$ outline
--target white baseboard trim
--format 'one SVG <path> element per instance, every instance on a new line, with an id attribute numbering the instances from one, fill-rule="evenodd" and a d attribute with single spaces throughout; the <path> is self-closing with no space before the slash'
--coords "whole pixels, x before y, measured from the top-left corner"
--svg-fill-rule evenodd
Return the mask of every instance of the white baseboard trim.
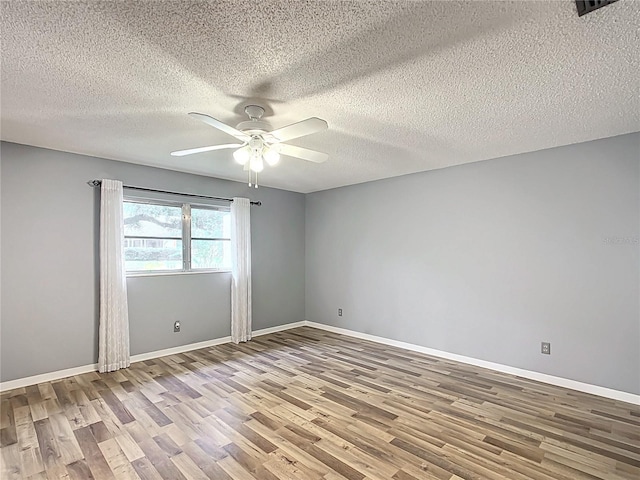
<path id="1" fill-rule="evenodd" d="M 0 382 L 0 392 L 3 392 L 36 384 L 53 381 L 98 370 L 98 363 L 45 373 L 4 382 Z M 133 355 L 129 360 L 133 363 L 176 354 L 213 346 L 231 342 L 231 337 L 227 336 L 205 341 L 188 344 L 160 350 Z M 306 321 L 296 322 L 257 330 L 252 332 L 252 337 L 255 337 L 299 327 L 306 325 Z"/>
<path id="2" fill-rule="evenodd" d="M 310 321 L 301 321 L 258 330 L 252 332 L 253 337 L 279 332 L 303 326 L 307 326 L 352 337 L 401 348 L 467 364 L 481 367 L 561 387 L 633 404 L 640 405 L 640 395 L 630 393 L 559 377 L 477 359 L 413 344 Z M 98 367 L 97 363 L 17 379 L 0 383 L 0 392 L 11 390 L 45 382 L 53 381 L 68 377 L 96 371 Z M 227 336 L 209 340 L 135 355 L 131 356 L 131 363 L 148 360 L 231 342 L 231 337 Z"/>
<path id="3" fill-rule="evenodd" d="M 222 344 L 231 342 L 231 336 L 227 336 L 206 341 L 183 345 L 166 349 L 154 351 L 146 353 L 131 356 L 131 363 L 137 362 L 190 351 Z M 254 337 L 286 330 L 298 327 L 305 326 L 306 322 L 305 321 L 301 321 L 288 324 L 252 331 L 252 337 Z"/>
<path id="4" fill-rule="evenodd" d="M 299 327 L 306 326 L 308 322 L 304 321 L 297 322 L 271 327 L 258 330 L 252 332 L 252 337 L 255 337 L 268 334 L 275 333 Z"/>
<path id="5" fill-rule="evenodd" d="M 210 340 L 172 347 L 171 348 L 133 355 L 130 359 L 131 363 L 139 362 L 161 357 L 177 354 L 199 349 L 231 342 L 231 336 L 227 336 Z"/>
<path id="6" fill-rule="evenodd" d="M 9 381 L 0 382 L 0 392 L 3 392 L 32 385 L 56 380 L 68 377 L 96 371 L 99 368 L 97 363 L 52 372 L 21 378 Z"/>
<path id="7" fill-rule="evenodd" d="M 640 405 L 640 395 L 625 392 L 555 376 L 477 359 L 430 348 L 418 345 L 377 336 L 314 322 L 306 321 L 305 325 L 311 327 L 352 337 L 401 348 L 467 364 L 485 368 L 561 387 L 633 404 Z"/>

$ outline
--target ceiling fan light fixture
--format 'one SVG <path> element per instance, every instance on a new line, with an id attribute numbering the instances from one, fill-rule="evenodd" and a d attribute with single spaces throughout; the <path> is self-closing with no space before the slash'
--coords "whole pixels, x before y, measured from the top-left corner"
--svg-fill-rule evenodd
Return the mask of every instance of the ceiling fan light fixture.
<path id="1" fill-rule="evenodd" d="M 265 161 L 266 161 L 269 166 L 274 166 L 278 163 L 280 159 L 280 155 L 276 148 L 274 147 L 266 147 L 263 156 Z"/>
<path id="2" fill-rule="evenodd" d="M 244 165 L 250 160 L 251 156 L 251 150 L 249 146 L 248 145 L 241 148 L 240 148 L 233 152 L 233 156 L 236 162 L 240 164 L 240 165 Z"/>
<path id="3" fill-rule="evenodd" d="M 264 168 L 264 166 L 263 159 L 261 155 L 255 155 L 251 157 L 250 164 L 250 169 L 253 171 L 257 173 L 261 172 Z"/>
<path id="4" fill-rule="evenodd" d="M 327 122 L 317 117 L 313 117 L 273 130 L 271 124 L 261 119 L 265 112 L 264 108 L 256 105 L 247 105 L 244 110 L 250 120 L 239 123 L 235 128 L 208 115 L 190 111 L 189 116 L 213 127 L 226 134 L 236 138 L 240 143 L 215 145 L 171 152 L 172 156 L 180 156 L 206 152 L 223 149 L 234 149 L 233 153 L 234 161 L 243 166 L 243 171 L 247 173 L 248 186 L 258 188 L 258 173 L 263 171 L 266 163 L 270 166 L 275 166 L 280 160 L 281 154 L 317 163 L 323 163 L 328 156 L 323 153 L 284 143 L 294 139 L 322 131 L 328 128 Z"/>
<path id="5" fill-rule="evenodd" d="M 264 146 L 263 140 L 258 136 L 253 136 L 249 142 L 248 145 L 251 150 L 255 152 L 261 152 Z"/>

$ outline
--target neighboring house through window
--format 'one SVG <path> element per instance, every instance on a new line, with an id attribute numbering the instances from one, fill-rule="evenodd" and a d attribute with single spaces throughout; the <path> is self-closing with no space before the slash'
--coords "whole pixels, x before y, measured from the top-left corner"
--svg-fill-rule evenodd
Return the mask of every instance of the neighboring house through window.
<path id="1" fill-rule="evenodd" d="M 230 224 L 230 212 L 228 207 L 154 201 L 145 201 L 126 199 L 123 204 L 125 237 L 124 242 L 125 265 L 127 273 L 180 272 L 205 271 L 227 271 L 231 269 Z"/>

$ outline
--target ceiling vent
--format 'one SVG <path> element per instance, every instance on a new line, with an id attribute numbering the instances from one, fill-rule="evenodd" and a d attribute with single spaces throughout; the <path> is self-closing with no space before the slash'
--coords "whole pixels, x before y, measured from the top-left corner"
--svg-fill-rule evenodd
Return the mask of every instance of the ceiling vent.
<path id="1" fill-rule="evenodd" d="M 609 4 L 610 4 L 615 2 L 619 0 L 576 0 L 578 15 L 582 16 Z"/>

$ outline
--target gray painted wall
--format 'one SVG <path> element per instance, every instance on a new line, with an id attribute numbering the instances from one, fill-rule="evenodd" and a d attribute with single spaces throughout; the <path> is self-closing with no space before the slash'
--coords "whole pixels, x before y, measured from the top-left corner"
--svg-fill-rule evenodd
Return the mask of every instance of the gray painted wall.
<path id="1" fill-rule="evenodd" d="M 126 183 L 222 196 L 248 196 L 265 204 L 252 210 L 254 329 L 258 329 L 303 320 L 309 320 L 634 393 L 640 393 L 640 259 L 638 241 L 640 218 L 640 133 L 602 140 L 310 194 L 306 196 L 273 189 L 248 190 L 244 184 L 8 143 L 1 143 L 0 210 L 1 278 L 0 377 L 2 381 L 94 363 L 97 356 L 97 276 L 98 192 L 84 183 L 93 178 L 119 178 Z M 128 278 L 132 353 L 137 354 L 229 335 L 229 273 Z M 541 340 L 552 342 L 552 356 L 539 354 Z M 175 319 L 182 320 L 182 332 L 174 335 L 170 327 Z M 344 308 L 344 317 L 336 317 L 336 308 Z"/>
<path id="2" fill-rule="evenodd" d="M 640 394 L 639 230 L 640 214 L 640 133 L 622 136 L 309 194 L 306 199 L 306 319 L 480 359 L 634 393 Z M 540 341 L 551 341 L 552 355 L 540 354 Z M 338 308 L 344 308 L 344 317 L 336 317 Z"/>
<path id="3" fill-rule="evenodd" d="M 249 190 L 246 184 L 2 142 L 1 209 L 1 287 L 2 305 L 0 379 L 4 381 L 97 362 L 98 301 L 97 264 L 99 193 L 85 183 L 93 178 L 118 178 L 127 184 L 226 197 L 243 196 L 262 201 L 264 206 L 252 208 L 253 330 L 304 320 L 304 244 L 305 198 L 302 194 L 267 188 Z M 128 278 L 131 352 L 137 354 L 230 335 L 230 273 Z M 183 332 L 174 335 L 171 324 L 180 318 Z"/>

